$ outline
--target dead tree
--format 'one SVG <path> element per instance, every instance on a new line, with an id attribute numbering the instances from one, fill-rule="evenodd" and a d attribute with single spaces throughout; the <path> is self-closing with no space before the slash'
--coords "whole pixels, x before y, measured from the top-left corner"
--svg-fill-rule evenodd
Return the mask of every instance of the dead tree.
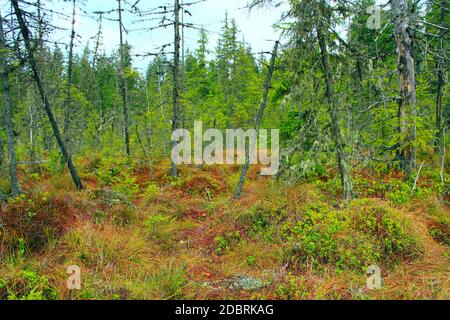
<path id="1" fill-rule="evenodd" d="M 328 110 L 331 121 L 331 130 L 332 136 L 336 149 L 338 167 L 341 179 L 341 183 L 343 190 L 343 195 L 344 201 L 348 202 L 353 199 L 353 194 L 352 183 L 350 173 L 347 165 L 342 134 L 339 125 L 337 108 L 334 95 L 334 83 L 327 46 L 327 41 L 325 37 L 323 23 L 321 19 L 319 19 L 316 28 L 318 42 L 320 50 L 322 64 L 326 85 L 326 96 L 328 104 Z M 323 17 L 325 16 L 323 4 L 322 3 L 321 8 Z"/>
<path id="2" fill-rule="evenodd" d="M 68 152 L 65 144 L 63 140 L 50 103 L 48 99 L 45 87 L 40 75 L 39 69 L 33 51 L 31 34 L 24 19 L 24 13 L 20 8 L 17 0 L 11 0 L 14 11 L 24 43 L 27 54 L 27 59 L 32 71 L 32 76 L 36 84 L 43 103 L 43 106 L 52 127 L 53 132 L 59 146 L 62 155 L 67 165 L 77 190 L 82 190 L 83 188 L 82 184 L 72 160 L 71 156 Z"/>
<path id="3" fill-rule="evenodd" d="M 69 54 L 67 72 L 67 79 L 66 96 L 64 114 L 64 135 L 66 146 L 70 149 L 70 134 L 69 134 L 71 111 L 71 91 L 72 79 L 73 59 L 74 45 L 76 33 L 75 32 L 75 28 L 76 4 L 76 0 L 72 0 L 72 16 L 71 35 L 69 49 Z"/>
<path id="4" fill-rule="evenodd" d="M 121 88 L 123 108 L 124 124 L 124 133 L 125 145 L 127 156 L 130 156 L 130 150 L 129 127 L 128 99 L 128 86 L 126 76 L 126 66 L 124 45 L 123 38 L 123 27 L 122 10 L 123 12 L 122 5 L 122 0 L 118 0 L 118 14 L 120 45 L 120 62 L 121 84 Z"/>
<path id="5" fill-rule="evenodd" d="M 445 67 L 446 69 L 445 56 L 446 54 L 444 45 L 446 32 L 445 26 L 446 4 L 446 0 L 442 0 L 439 6 L 440 11 L 439 20 L 440 25 L 439 36 L 439 48 L 438 52 L 437 73 L 437 90 L 435 107 L 436 119 L 436 138 L 435 149 L 439 156 L 439 158 L 444 157 L 442 143 L 442 139 L 445 123 L 443 125 L 443 107 L 442 109 L 443 101 L 443 92 L 444 86 L 446 82 L 446 78 Z"/>
<path id="6" fill-rule="evenodd" d="M 415 124 L 416 108 L 416 93 L 415 66 L 412 51 L 412 40 L 409 28 L 408 6 L 406 0 L 392 0 L 392 10 L 394 14 L 394 28 L 397 57 L 397 64 L 399 80 L 398 115 L 398 131 L 399 135 L 402 140 L 401 145 L 397 153 L 397 157 L 400 162 L 402 169 L 409 178 L 415 167 L 415 149 L 412 144 L 416 137 L 416 128 Z"/>
<path id="7" fill-rule="evenodd" d="M 267 105 L 267 101 L 268 95 L 270 89 L 272 77 L 274 70 L 276 58 L 278 50 L 279 42 L 276 40 L 274 48 L 272 52 L 271 57 L 269 68 L 267 73 L 264 85 L 263 97 L 256 119 L 255 128 L 258 133 L 258 129 L 259 130 L 264 113 Z M 249 150 L 246 154 L 246 161 L 243 167 L 237 187 L 235 192 L 234 199 L 240 199 L 241 195 L 247 174 L 249 169 L 250 161 L 250 153 L 253 152 L 252 148 L 250 145 Z"/>
<path id="8" fill-rule="evenodd" d="M 175 0 L 174 7 L 174 51 L 173 74 L 173 108 L 172 131 L 177 130 L 179 125 L 179 96 L 180 64 L 180 9 L 181 9 L 179 0 Z M 172 161 L 170 173 L 172 177 L 177 177 L 177 165 Z M 176 146 L 177 142 L 173 140 L 173 148 Z"/>
<path id="9" fill-rule="evenodd" d="M 10 68 L 7 61 L 7 48 L 3 26 L 3 19 L 0 12 L 0 80 L 3 102 L 4 115 L 5 119 L 5 124 L 7 139 L 9 165 L 10 187 L 12 196 L 20 195 L 21 191 L 17 174 L 17 162 L 14 143 L 12 105 L 10 95 L 10 85 L 9 80 Z"/>

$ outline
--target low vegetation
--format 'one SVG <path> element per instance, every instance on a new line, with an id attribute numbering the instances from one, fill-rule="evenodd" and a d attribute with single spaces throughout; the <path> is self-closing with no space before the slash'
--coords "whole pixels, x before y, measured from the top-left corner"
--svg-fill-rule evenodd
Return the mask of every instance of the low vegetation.
<path id="1" fill-rule="evenodd" d="M 71 181 L 69 175 L 64 172 L 57 186 L 50 172 L 39 173 L 39 184 L 29 173 L 21 172 L 26 182 L 23 194 L 4 203 L 0 212 L 0 267 L 0 298 L 5 299 L 242 299 L 250 298 L 283 299 L 449 299 L 449 233 L 448 198 L 439 200 L 433 186 L 424 174 L 415 192 L 403 180 L 379 174 L 379 179 L 388 179 L 382 183 L 375 177 L 357 176 L 356 186 L 365 186 L 358 199 L 346 207 L 338 198 L 340 190 L 334 186 L 334 181 L 326 178 L 321 182 L 287 185 L 256 175 L 251 176 L 243 198 L 233 201 L 233 186 L 240 173 L 232 167 L 182 167 L 179 179 L 174 180 L 162 174 L 151 177 L 147 168 L 137 164 L 123 164 L 115 174 L 116 162 L 102 159 L 94 166 L 91 161 L 84 161 L 83 179 L 89 183 L 81 194 L 63 180 Z M 366 270 L 369 265 L 380 265 L 384 282 L 380 290 L 367 290 L 366 285 Z M 76 264 L 81 268 L 82 290 L 68 290 L 66 268 Z M 156 172 L 164 172 L 170 163 L 162 162 L 156 165 Z M 104 178 L 111 173 L 124 179 Z M 401 201 L 399 193 L 408 199 Z"/>

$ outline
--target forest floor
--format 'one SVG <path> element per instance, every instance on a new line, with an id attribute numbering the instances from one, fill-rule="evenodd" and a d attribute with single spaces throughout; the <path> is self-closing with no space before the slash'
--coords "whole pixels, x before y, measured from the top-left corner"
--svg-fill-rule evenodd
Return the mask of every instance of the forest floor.
<path id="1" fill-rule="evenodd" d="M 86 189 L 76 193 L 67 172 L 49 174 L 49 167 L 32 174 L 22 171 L 20 176 L 24 194 L 2 205 L 0 213 L 0 299 L 450 299 L 450 239 L 448 199 L 438 200 L 435 192 L 427 191 L 427 176 L 420 177 L 415 197 L 410 196 L 410 186 L 405 187 L 399 175 L 356 173 L 354 185 L 359 198 L 347 207 L 340 202 L 339 184 L 330 171 L 329 176 L 309 183 L 291 185 L 258 175 L 258 166 L 251 167 L 241 200 L 233 200 L 233 192 L 241 169 L 237 166 L 182 167 L 180 178 L 172 179 L 167 176 L 168 162 L 157 163 L 153 177 L 149 168 L 143 164 L 130 165 L 118 159 L 101 160 L 96 158 L 82 160 L 81 174 Z M 371 264 L 381 267 L 382 287 L 376 290 L 366 288 L 366 270 Z M 72 264 L 81 268 L 81 290 L 67 290 L 67 268 Z"/>

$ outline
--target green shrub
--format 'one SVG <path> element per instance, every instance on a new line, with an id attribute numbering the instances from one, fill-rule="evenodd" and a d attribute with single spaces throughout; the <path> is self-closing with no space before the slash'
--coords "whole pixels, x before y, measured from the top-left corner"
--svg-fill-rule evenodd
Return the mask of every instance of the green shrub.
<path id="1" fill-rule="evenodd" d="M 97 176 L 104 186 L 112 188 L 116 192 L 126 195 L 132 200 L 139 192 L 139 187 L 136 182 L 136 178 L 133 174 L 132 168 L 126 161 L 119 158 L 104 158 L 98 166 L 96 173 Z"/>
<path id="2" fill-rule="evenodd" d="M 407 183 L 400 181 L 393 181 L 388 185 L 387 198 L 395 205 L 403 205 L 409 202 L 412 195 L 412 187 Z"/>
<path id="3" fill-rule="evenodd" d="M 259 238 L 264 241 L 269 243 L 277 241 L 278 227 L 280 223 L 286 218 L 286 211 L 284 207 L 274 207 L 272 203 L 266 201 L 256 205 L 239 217 L 240 222 L 244 226 L 249 226 L 248 231 L 249 236 L 253 238 Z"/>
<path id="4" fill-rule="evenodd" d="M 249 267 L 250 265 L 250 267 L 255 265 L 256 263 L 256 257 L 254 256 L 248 256 L 247 259 L 247 263 Z"/>
<path id="5" fill-rule="evenodd" d="M 239 231 L 234 231 L 236 232 L 229 232 L 222 236 L 218 236 L 215 238 L 216 246 L 215 252 L 220 255 L 224 253 L 227 249 L 228 250 L 234 245 L 238 244 L 242 239 L 242 237 Z"/>
<path id="6" fill-rule="evenodd" d="M 145 191 L 144 195 L 147 200 L 150 200 L 154 198 L 159 195 L 161 191 L 159 187 L 156 183 L 150 183 L 147 187 Z"/>
<path id="7" fill-rule="evenodd" d="M 161 235 L 161 228 L 167 225 L 172 221 L 173 221 L 173 218 L 169 216 L 164 214 L 159 213 L 157 214 L 148 216 L 144 223 L 145 226 L 149 232 L 151 236 L 155 238 L 159 238 Z"/>
<path id="8" fill-rule="evenodd" d="M 65 162 L 63 158 L 59 149 L 55 149 L 49 153 L 49 157 L 47 162 L 44 163 L 44 166 L 47 172 L 51 175 L 60 175 L 63 171 L 65 167 Z"/>
<path id="9" fill-rule="evenodd" d="M 356 203 L 345 211 L 334 211 L 323 206 L 311 207 L 304 212 L 299 220 L 285 222 L 282 227 L 281 237 L 291 245 L 285 249 L 284 256 L 285 260 L 292 262 L 297 265 L 311 264 L 318 269 L 328 266 L 332 266 L 339 272 L 345 270 L 355 270 L 364 271 L 367 266 L 374 264 L 389 266 L 402 260 L 417 257 L 422 251 L 416 235 L 410 230 L 408 221 L 401 217 L 398 212 L 374 206 L 363 205 Z"/>
<path id="10" fill-rule="evenodd" d="M 27 270 L 20 271 L 15 277 L 0 280 L 0 293 L 2 293 L 1 299 L 16 300 L 53 300 L 58 298 L 58 293 L 51 285 L 47 277 L 38 275 L 35 271 Z"/>
<path id="11" fill-rule="evenodd" d="M 289 273 L 285 278 L 282 284 L 278 286 L 275 292 L 278 298 L 282 300 L 300 300 L 308 298 L 308 289 L 305 284 L 305 280 L 303 276 L 299 277 L 294 276 L 293 274 Z"/>

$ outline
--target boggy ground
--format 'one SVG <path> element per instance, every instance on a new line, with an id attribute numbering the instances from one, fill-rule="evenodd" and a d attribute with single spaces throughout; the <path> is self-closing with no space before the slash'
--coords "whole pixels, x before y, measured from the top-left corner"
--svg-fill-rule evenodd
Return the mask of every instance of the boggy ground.
<path id="1" fill-rule="evenodd" d="M 37 168 L 34 174 L 22 172 L 21 177 L 24 194 L 3 204 L 0 213 L 0 298 L 5 299 L 449 299 L 449 246 L 450 242 L 448 199 L 438 199 L 432 180 L 424 172 L 415 191 L 396 174 L 358 173 L 354 179 L 358 199 L 346 207 L 340 202 L 339 184 L 331 172 L 309 183 L 291 185 L 260 175 L 258 166 L 252 167 L 241 200 L 232 200 L 232 194 L 240 173 L 239 166 L 182 167 L 180 178 L 174 179 L 167 177 L 168 162 L 157 163 L 153 173 L 145 163 L 129 163 L 125 160 L 92 158 L 80 160 L 85 191 L 76 192 L 67 173 L 61 168 Z M 378 290 L 367 290 L 366 285 L 366 267 L 376 264 L 382 269 L 383 286 Z M 81 269 L 82 290 L 69 291 L 66 285 L 68 265 L 78 265 Z"/>

